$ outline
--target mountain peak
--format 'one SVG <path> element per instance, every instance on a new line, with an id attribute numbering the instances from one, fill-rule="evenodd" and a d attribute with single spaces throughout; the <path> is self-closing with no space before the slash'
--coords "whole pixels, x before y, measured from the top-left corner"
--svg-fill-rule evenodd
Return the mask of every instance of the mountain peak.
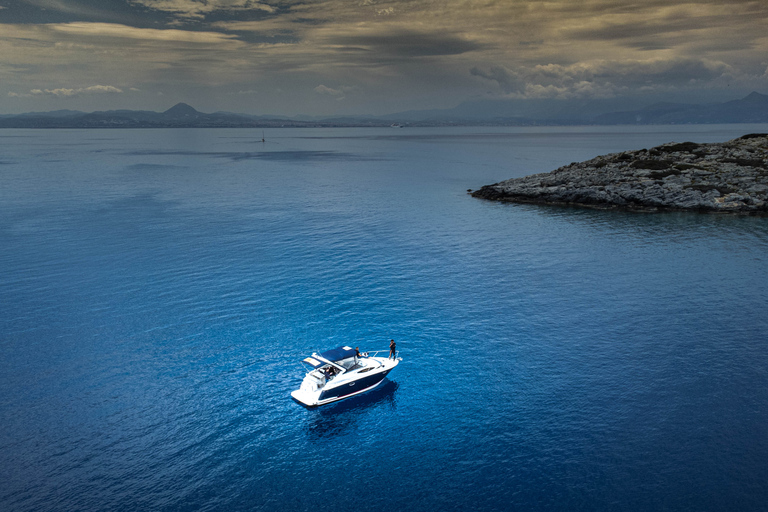
<path id="1" fill-rule="evenodd" d="M 754 91 L 744 98 L 744 100 L 753 101 L 763 101 L 768 100 L 768 96 L 759 93 L 755 91 Z"/>
<path id="2" fill-rule="evenodd" d="M 189 105 L 185 103 L 181 102 L 162 113 L 169 116 L 176 117 L 196 116 L 200 114 L 196 109 Z"/>

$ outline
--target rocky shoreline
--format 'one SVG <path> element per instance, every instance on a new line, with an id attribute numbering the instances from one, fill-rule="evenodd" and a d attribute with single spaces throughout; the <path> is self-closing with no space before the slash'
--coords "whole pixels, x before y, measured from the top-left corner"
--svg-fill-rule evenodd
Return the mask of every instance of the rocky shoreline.
<path id="1" fill-rule="evenodd" d="M 526 203 L 568 205 L 607 209 L 621 209 L 639 211 L 680 211 L 723 212 L 758 215 L 768 215 L 768 134 L 752 134 L 722 143 L 699 144 L 691 142 L 671 143 L 652 148 L 600 156 L 588 161 L 570 164 L 550 172 L 512 179 L 485 186 L 470 194 L 474 197 L 491 200 Z"/>

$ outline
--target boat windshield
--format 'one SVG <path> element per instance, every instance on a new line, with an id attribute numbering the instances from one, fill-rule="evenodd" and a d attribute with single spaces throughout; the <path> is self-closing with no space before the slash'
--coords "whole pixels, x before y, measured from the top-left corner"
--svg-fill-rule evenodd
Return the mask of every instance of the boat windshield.
<path id="1" fill-rule="evenodd" d="M 326 374 L 330 367 L 335 369 L 335 374 L 346 372 L 360 367 L 360 363 L 356 349 L 347 346 L 346 345 L 320 353 L 314 353 L 310 356 L 305 358 L 301 361 L 309 370 L 309 373 L 317 369 Z"/>
<path id="2" fill-rule="evenodd" d="M 329 364 L 346 368 L 353 366 L 356 359 L 356 350 L 350 347 L 344 346 L 324 352 L 320 354 L 314 353 L 301 361 L 314 369 L 317 369 Z"/>

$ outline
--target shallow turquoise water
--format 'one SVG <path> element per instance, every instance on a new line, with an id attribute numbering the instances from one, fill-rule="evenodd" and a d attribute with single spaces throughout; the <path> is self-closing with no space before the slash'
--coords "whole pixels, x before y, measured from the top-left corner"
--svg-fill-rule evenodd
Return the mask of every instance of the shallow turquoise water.
<path id="1" fill-rule="evenodd" d="M 612 152 L 676 141 L 723 141 L 767 126 L 617 128 L 274 130 L 262 145 L 261 134 L 240 130 L 0 130 L 0 421 L 0 508 L 6 510 L 307 510 L 319 507 L 365 510 L 662 510 L 762 510 L 768 500 L 768 219 L 690 214 L 653 215 L 490 203 L 470 198 L 465 190 Z M 298 360 L 310 352 L 349 343 L 364 350 L 386 349 L 393 337 L 405 360 L 378 391 L 318 410 L 305 410 L 288 398 L 302 378 Z"/>

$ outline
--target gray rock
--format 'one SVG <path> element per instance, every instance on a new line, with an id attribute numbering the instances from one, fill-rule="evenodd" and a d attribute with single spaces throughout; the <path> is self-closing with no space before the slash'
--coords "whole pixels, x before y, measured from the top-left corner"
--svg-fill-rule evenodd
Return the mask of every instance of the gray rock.
<path id="1" fill-rule="evenodd" d="M 503 181 L 472 192 L 473 197 L 502 201 L 547 204 L 565 204 L 597 208 L 619 208 L 643 211 L 685 210 L 727 212 L 768 215 L 768 134 L 752 134 L 723 143 L 697 144 L 689 142 L 665 144 L 649 150 L 632 151 L 600 156 L 585 162 L 573 163 L 550 172 Z"/>

